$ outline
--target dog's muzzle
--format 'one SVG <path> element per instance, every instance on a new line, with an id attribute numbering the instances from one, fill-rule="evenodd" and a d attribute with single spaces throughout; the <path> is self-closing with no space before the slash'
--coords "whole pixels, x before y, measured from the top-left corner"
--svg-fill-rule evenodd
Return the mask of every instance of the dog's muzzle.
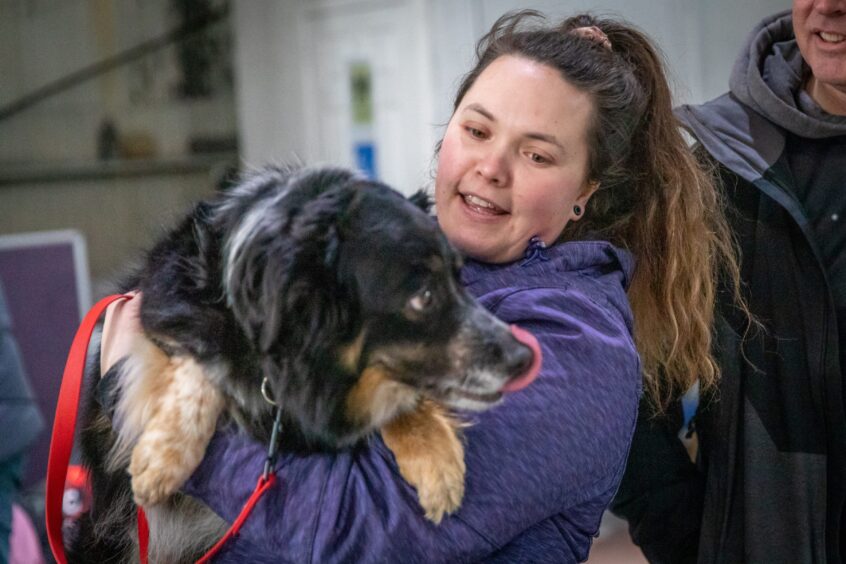
<path id="1" fill-rule="evenodd" d="M 516 326 L 510 327 L 479 306 L 473 306 L 451 346 L 451 353 L 457 364 L 457 376 L 446 389 L 444 401 L 452 407 L 465 410 L 483 410 L 500 401 L 504 393 L 515 392 L 528 386 L 538 375 L 542 361 L 541 350 L 536 338 L 529 332 Z"/>

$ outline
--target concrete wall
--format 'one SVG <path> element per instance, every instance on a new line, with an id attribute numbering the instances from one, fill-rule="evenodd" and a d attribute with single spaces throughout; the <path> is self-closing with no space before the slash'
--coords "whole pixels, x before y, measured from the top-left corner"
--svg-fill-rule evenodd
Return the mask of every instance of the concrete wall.
<path id="1" fill-rule="evenodd" d="M 253 0 L 231 2 L 234 90 L 223 90 L 212 100 L 186 102 L 172 96 L 177 74 L 173 54 L 165 51 L 65 93 L 0 124 L 0 187 L 0 234 L 34 230 L 79 228 L 88 238 L 95 289 L 121 269 L 125 260 L 150 242 L 157 229 L 194 199 L 212 191 L 221 164 L 234 162 L 233 154 L 217 160 L 186 157 L 186 142 L 191 135 L 238 133 L 241 157 L 248 165 L 301 158 L 309 162 L 344 160 L 335 137 L 344 109 L 321 107 L 325 91 L 347 86 L 326 75 L 327 57 L 343 56 L 320 50 L 327 29 L 353 53 L 373 29 L 400 36 L 400 48 L 392 47 L 373 63 L 393 69 L 377 98 L 392 106 L 375 110 L 389 116 L 379 128 L 379 142 L 391 159 L 387 180 L 408 192 L 430 182 L 433 147 L 451 113 L 452 99 L 460 78 L 472 63 L 475 40 L 506 10 L 532 6 L 555 18 L 585 10 L 619 15 L 640 26 L 655 39 L 666 55 L 678 102 L 703 101 L 724 92 L 735 55 L 751 27 L 763 16 L 789 7 L 787 0 L 594 0 L 537 0 L 529 3 L 512 0 Z M 63 74 L 161 33 L 172 23 L 168 0 L 0 0 L 0 107 Z M 146 133 L 153 138 L 154 161 L 146 172 L 126 174 L 106 168 L 80 176 L 70 170 L 79 166 L 96 169 L 96 130 L 105 116 L 114 116 L 121 131 Z M 43 167 L 67 167 L 67 181 L 43 180 Z M 8 171 L 21 168 L 27 180 L 16 183 Z M 407 68 L 396 69 L 397 60 Z"/>
<path id="2" fill-rule="evenodd" d="M 100 295 L 140 250 L 149 246 L 174 217 L 189 208 L 192 202 L 213 192 L 223 165 L 237 163 L 236 154 L 200 155 L 188 151 L 191 138 L 235 136 L 237 131 L 231 71 L 231 46 L 224 44 L 225 51 L 219 55 L 225 68 L 228 64 L 230 79 L 222 76 L 212 97 L 204 99 L 184 99 L 175 93 L 181 79 L 175 47 L 166 47 L 0 121 L 0 234 L 77 228 L 87 240 L 95 296 Z M 168 32 L 179 24 L 167 0 L 0 0 L 0 108 L 66 75 Z M 144 159 L 99 161 L 97 151 L 98 130 L 106 117 L 114 122 L 127 150 L 142 151 Z M 225 34 L 229 20 L 217 24 L 216 32 Z"/>
<path id="3" fill-rule="evenodd" d="M 152 170 L 148 167 L 138 174 L 117 174 L 111 177 L 81 177 L 58 182 L 48 179 L 34 179 L 14 184 L 0 185 L 0 234 L 7 234 L 66 229 L 75 229 L 84 235 L 87 246 L 94 298 L 114 290 L 113 285 L 133 261 L 182 214 L 191 209 L 193 201 L 212 195 L 219 170 L 217 166 L 201 162 L 178 162 Z"/>
<path id="4" fill-rule="evenodd" d="M 153 145 L 153 157 L 171 157 L 186 154 L 190 136 L 224 135 L 236 130 L 232 84 L 221 84 L 212 98 L 184 100 L 175 94 L 180 78 L 175 47 L 169 46 L 53 97 L 0 122 L 0 164 L 92 160 L 97 156 L 97 133 L 103 119 L 111 119 L 121 132 L 147 136 Z M 66 75 L 166 33 L 178 24 L 167 0 L 134 1 L 127 0 L 0 0 L 0 103 L 2 107 Z M 229 53 L 221 53 L 221 60 L 228 60 Z M 228 21 L 217 25 L 229 26 Z"/>

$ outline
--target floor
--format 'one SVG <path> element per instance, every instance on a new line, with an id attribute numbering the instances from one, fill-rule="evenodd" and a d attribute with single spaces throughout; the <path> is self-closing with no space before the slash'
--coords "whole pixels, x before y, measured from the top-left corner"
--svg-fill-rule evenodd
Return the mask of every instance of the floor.
<path id="1" fill-rule="evenodd" d="M 626 523 L 606 512 L 601 526 L 599 537 L 595 539 L 590 555 L 587 561 L 588 564 L 646 564 L 647 561 L 640 551 L 631 541 L 627 529 Z"/>

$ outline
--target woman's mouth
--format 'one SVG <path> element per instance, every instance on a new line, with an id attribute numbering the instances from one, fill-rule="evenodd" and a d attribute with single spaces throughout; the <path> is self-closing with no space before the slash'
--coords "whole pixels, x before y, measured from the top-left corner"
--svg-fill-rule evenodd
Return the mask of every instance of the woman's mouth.
<path id="1" fill-rule="evenodd" d="M 459 193 L 465 204 L 471 209 L 477 213 L 488 215 L 503 215 L 509 213 L 491 202 L 472 194 L 465 194 Z"/>

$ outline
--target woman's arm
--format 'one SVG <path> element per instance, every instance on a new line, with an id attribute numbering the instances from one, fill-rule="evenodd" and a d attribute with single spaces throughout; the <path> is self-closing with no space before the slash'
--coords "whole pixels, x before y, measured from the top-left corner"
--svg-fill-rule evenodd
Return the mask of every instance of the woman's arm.
<path id="1" fill-rule="evenodd" d="M 123 357 L 127 355 L 131 349 L 131 344 L 135 336 L 142 331 L 140 320 L 140 310 L 142 298 L 139 291 L 131 291 L 124 294 L 133 296 L 133 299 L 113 301 L 106 309 L 100 341 L 100 373 L 101 377 Z"/>
<path id="2" fill-rule="evenodd" d="M 654 416 L 652 407 L 644 400 L 634 437 L 625 474 L 612 505 L 612 512 L 628 521 L 632 539 L 642 550 L 645 556 L 653 563 L 693 563 L 697 560 L 704 496 L 704 476 L 698 471 L 678 437 L 682 424 L 681 403 L 673 404 L 666 415 L 659 417 Z"/>
<path id="3" fill-rule="evenodd" d="M 271 554 L 278 560 L 327 562 L 344 560 L 425 562 L 475 560 L 491 554 L 534 525 L 614 489 L 623 467 L 635 421 L 640 379 L 639 364 L 632 340 L 621 313 L 568 290 L 520 291 L 501 301 L 494 312 L 507 322 L 514 322 L 537 335 L 544 353 L 544 366 L 538 379 L 526 389 L 506 397 L 503 404 L 471 418 L 473 423 L 466 431 L 467 483 L 462 509 L 437 527 L 424 519 L 412 488 L 401 479 L 392 455 L 377 436 L 368 448 L 328 455 L 282 456 L 278 471 L 278 484 L 255 509 L 232 550 Z M 237 434 L 222 432 L 213 441 L 205 459 L 186 489 L 228 520 L 233 520 L 252 490 L 263 465 L 265 447 Z M 574 522 L 573 534 L 585 536 L 595 533 Z"/>

